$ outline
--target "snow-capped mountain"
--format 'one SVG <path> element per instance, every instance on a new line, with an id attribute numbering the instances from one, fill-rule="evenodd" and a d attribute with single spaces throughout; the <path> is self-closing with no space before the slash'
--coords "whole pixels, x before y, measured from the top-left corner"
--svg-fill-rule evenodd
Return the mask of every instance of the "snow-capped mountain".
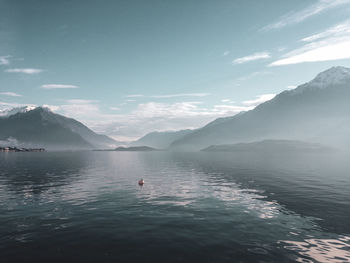
<path id="1" fill-rule="evenodd" d="M 68 118 L 58 114 L 53 113 L 49 108 L 43 107 L 36 107 L 28 106 L 9 110 L 0 117 L 0 141 L 16 140 L 17 143 L 24 145 L 28 145 L 38 147 L 42 147 L 50 149 L 77 149 L 100 148 L 116 147 L 119 143 L 105 135 L 97 134 L 81 123 L 72 118 Z"/>
<path id="2" fill-rule="evenodd" d="M 269 139 L 290 140 L 298 140 L 333 145 L 350 147 L 350 69 L 342 67 L 333 67 L 317 75 L 313 80 L 298 87 L 292 90 L 287 90 L 279 94 L 273 99 L 257 106 L 254 110 L 249 111 L 233 117 L 216 120 L 202 128 L 195 131 L 172 143 L 171 148 L 178 150 L 198 150 L 212 145 L 225 144 L 232 144 L 242 142 L 250 142 Z"/>
<path id="3" fill-rule="evenodd" d="M 298 94 L 315 89 L 323 89 L 328 88 L 334 86 L 348 85 L 350 82 L 350 69 L 348 68 L 337 66 L 339 67 L 333 67 L 327 70 L 320 73 L 312 80 L 304 84 L 303 84 L 292 90 L 288 90 L 281 93 L 281 94 L 285 94 L 292 95 Z"/>
<path id="4" fill-rule="evenodd" d="M 313 80 L 306 84 L 309 84 L 307 85 L 317 86 L 321 88 L 325 88 L 334 85 L 349 84 L 350 80 L 350 70 L 349 68 L 341 67 L 337 66 L 339 67 L 333 67 L 325 71 L 318 74 Z"/>
<path id="5" fill-rule="evenodd" d="M 18 107 L 12 108 L 1 110 L 0 111 L 0 117 L 8 117 L 12 115 L 14 115 L 18 113 L 24 113 L 35 109 L 38 106 L 30 105 L 28 106 Z"/>

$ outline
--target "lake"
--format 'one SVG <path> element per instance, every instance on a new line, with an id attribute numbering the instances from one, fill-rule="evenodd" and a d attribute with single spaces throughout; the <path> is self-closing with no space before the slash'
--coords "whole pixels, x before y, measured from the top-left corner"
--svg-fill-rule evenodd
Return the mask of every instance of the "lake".
<path id="1" fill-rule="evenodd" d="M 83 151 L 78 152 L 0 153 L 0 262 L 333 262 L 350 262 L 350 155 L 343 152 L 284 154 L 224 153 L 121 152 L 105 152 Z M 142 187 L 138 185 L 139 178 L 144 178 L 145 183 Z"/>

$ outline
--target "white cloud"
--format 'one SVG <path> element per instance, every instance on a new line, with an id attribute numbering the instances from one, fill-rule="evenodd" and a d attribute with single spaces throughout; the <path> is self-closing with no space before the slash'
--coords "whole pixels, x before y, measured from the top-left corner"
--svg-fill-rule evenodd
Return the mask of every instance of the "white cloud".
<path id="1" fill-rule="evenodd" d="M 92 100 L 80 99 L 70 99 L 65 101 L 70 104 L 92 104 L 100 102 L 97 100 Z"/>
<path id="2" fill-rule="evenodd" d="M 134 94 L 128 95 L 124 97 L 131 98 L 138 98 L 142 97 L 147 98 L 167 98 L 184 97 L 203 97 L 208 96 L 211 94 L 209 93 L 181 93 L 177 94 L 173 94 L 155 95 L 150 95 Z M 134 100 L 126 100 L 129 101 L 136 101 Z"/>
<path id="3" fill-rule="evenodd" d="M 230 99 L 222 99 L 221 102 L 223 103 L 227 103 L 232 104 L 236 102 Z"/>
<path id="4" fill-rule="evenodd" d="M 200 106 L 201 102 L 187 102 L 167 103 L 149 102 L 145 103 L 139 104 L 136 109 L 125 115 L 113 115 L 113 122 L 105 122 L 103 125 L 103 131 L 120 140 L 125 139 L 136 139 L 145 134 L 156 130 L 160 131 L 186 129 L 192 129 L 200 127 L 211 121 L 217 117 L 225 116 L 228 114 L 232 115 L 236 113 L 231 109 L 227 109 L 221 110 L 212 108 L 211 110 Z"/>
<path id="5" fill-rule="evenodd" d="M 114 111 L 118 111 L 121 109 L 118 107 L 109 107 L 109 109 Z"/>
<path id="6" fill-rule="evenodd" d="M 221 115 L 227 116 L 231 116 L 236 114 L 242 111 L 246 111 L 251 110 L 255 107 L 253 106 L 244 106 L 226 105 L 214 105 L 213 113 L 214 112 L 216 112 L 220 114 Z"/>
<path id="7" fill-rule="evenodd" d="M 45 104 L 43 105 L 42 106 L 42 107 L 47 108 L 54 112 L 54 111 L 58 111 L 60 108 L 60 106 L 53 105 L 49 105 Z"/>
<path id="8" fill-rule="evenodd" d="M 0 95 L 2 95 L 14 97 L 21 97 L 22 95 L 12 92 L 0 92 Z"/>
<path id="9" fill-rule="evenodd" d="M 240 64 L 257 60 L 265 59 L 270 58 L 270 56 L 269 52 L 259 52 L 251 55 L 235 59 L 232 63 L 235 64 Z"/>
<path id="10" fill-rule="evenodd" d="M 182 93 L 178 94 L 174 94 L 160 95 L 154 95 L 148 96 L 151 98 L 166 98 L 183 97 L 203 97 L 208 96 L 211 94 L 209 93 Z"/>
<path id="11" fill-rule="evenodd" d="M 16 73 L 33 74 L 37 74 L 43 72 L 43 70 L 42 69 L 30 68 L 12 68 L 14 69 L 9 69 L 5 70 L 5 72 L 12 73 Z"/>
<path id="12" fill-rule="evenodd" d="M 237 78 L 237 81 L 244 81 L 260 76 L 264 76 L 272 74 L 271 72 L 267 71 L 256 71 L 258 72 L 253 72 L 247 75 Z"/>
<path id="13" fill-rule="evenodd" d="M 291 90 L 296 88 L 298 86 L 294 85 L 289 85 L 288 87 L 287 85 L 287 90 Z"/>
<path id="14" fill-rule="evenodd" d="M 8 58 L 10 58 L 10 56 L 8 55 L 6 56 L 0 56 L 0 65 L 9 65 L 9 63 L 10 63 Z"/>
<path id="15" fill-rule="evenodd" d="M 47 105 L 50 109 L 64 115 L 75 118 L 80 121 L 82 121 L 86 124 L 90 120 L 98 119 L 100 115 L 101 115 L 100 110 L 98 103 L 99 101 L 95 100 L 77 99 L 70 99 L 64 101 L 64 104 L 60 105 Z"/>
<path id="16" fill-rule="evenodd" d="M 0 102 L 0 110 L 7 109 L 9 108 L 18 107 L 22 105 L 18 103 L 12 103 L 1 101 Z"/>
<path id="17" fill-rule="evenodd" d="M 124 97 L 130 98 L 133 98 L 144 97 L 144 95 L 140 94 L 131 94 Z"/>
<path id="18" fill-rule="evenodd" d="M 223 56 L 226 56 L 230 54 L 230 51 L 225 51 L 223 54 Z"/>
<path id="19" fill-rule="evenodd" d="M 350 34 L 350 20 L 347 20 L 343 22 L 343 23 L 335 25 L 336 26 L 331 27 L 324 31 L 304 38 L 300 41 L 307 42 L 312 42 L 316 40 L 323 39 L 321 38 L 336 37 L 349 36 Z"/>
<path id="20" fill-rule="evenodd" d="M 350 20 L 347 21 L 332 27 L 322 32 L 304 38 L 301 40 L 307 44 L 286 54 L 278 60 L 271 63 L 269 66 L 277 66 L 302 63 L 307 62 L 327 61 L 343 59 L 350 59 Z"/>
<path id="21" fill-rule="evenodd" d="M 277 95 L 275 94 L 265 94 L 257 96 L 257 98 L 253 100 L 249 100 L 241 102 L 244 104 L 244 105 L 254 107 L 260 104 L 270 100 L 272 99 Z"/>
<path id="22" fill-rule="evenodd" d="M 81 103 L 77 104 L 70 104 L 60 105 L 60 110 L 61 110 L 69 115 L 69 113 L 75 117 L 79 119 L 87 121 L 91 119 L 93 120 L 96 113 L 99 112 L 99 105 L 95 104 L 93 104 L 85 103 L 87 104 Z M 89 116 L 88 118 L 86 117 Z"/>
<path id="23" fill-rule="evenodd" d="M 41 86 L 42 89 L 74 89 L 79 88 L 79 87 L 75 85 L 71 85 L 57 84 L 46 84 Z"/>
<path id="24" fill-rule="evenodd" d="M 312 4 L 301 10 L 296 12 L 294 11 L 290 12 L 283 16 L 276 22 L 272 24 L 266 26 L 261 30 L 270 30 L 283 28 L 283 27 L 292 25 L 300 23 L 309 18 L 333 8 L 338 7 L 345 4 L 349 4 L 350 0 L 318 0 L 316 3 Z"/>

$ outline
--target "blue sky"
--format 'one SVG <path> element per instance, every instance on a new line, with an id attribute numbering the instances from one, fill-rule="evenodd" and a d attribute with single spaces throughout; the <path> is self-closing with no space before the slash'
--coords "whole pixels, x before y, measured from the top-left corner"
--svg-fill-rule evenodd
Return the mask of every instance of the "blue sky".
<path id="1" fill-rule="evenodd" d="M 94 130 L 121 140 L 131 140 L 154 130 L 174 130 L 186 128 L 197 128 L 218 117 L 231 116 L 242 110 L 248 110 L 284 90 L 311 80 L 316 74 L 330 67 L 339 65 L 350 67 L 350 0 L 254 1 L 204 1 L 163 1 L 94 1 L 0 0 L 0 110 L 23 105 L 47 105 L 55 112 L 76 118 Z"/>

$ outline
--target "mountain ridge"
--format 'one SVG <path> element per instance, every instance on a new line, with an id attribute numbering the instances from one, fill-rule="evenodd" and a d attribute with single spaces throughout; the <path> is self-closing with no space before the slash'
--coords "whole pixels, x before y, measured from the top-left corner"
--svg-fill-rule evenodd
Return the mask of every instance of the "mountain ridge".
<path id="1" fill-rule="evenodd" d="M 333 127 L 340 127 L 344 125 L 346 130 L 349 121 L 350 103 L 350 69 L 341 67 L 334 67 L 320 73 L 311 81 L 297 87 L 296 89 L 283 91 L 271 100 L 259 105 L 254 109 L 228 118 L 214 121 L 188 135 L 173 142 L 169 149 L 176 150 L 199 150 L 214 144 L 222 144 L 244 142 L 249 142 L 271 138 L 276 139 L 304 140 L 315 142 L 321 142 L 326 139 L 330 143 L 341 143 L 342 139 L 332 138 L 332 133 L 337 134 Z M 344 138 L 346 145 L 350 146 L 350 142 Z M 325 84 L 320 84 L 321 79 Z"/>
<path id="2" fill-rule="evenodd" d="M 289 152 L 313 152 L 328 151 L 331 149 L 328 147 L 326 147 L 320 144 L 291 140 L 273 140 L 265 140 L 253 142 L 245 143 L 228 144 L 218 145 L 212 145 L 208 147 L 200 150 L 206 152 L 248 152 L 271 153 L 278 152 L 276 153 Z"/>
<path id="3" fill-rule="evenodd" d="M 147 146 L 159 149 L 166 149 L 170 146 L 172 142 L 184 136 L 193 132 L 193 130 L 187 129 L 186 130 L 170 131 L 155 131 L 147 134 L 135 141 L 130 143 L 129 145 L 132 146 Z"/>
<path id="4" fill-rule="evenodd" d="M 0 117 L 0 140 L 7 140 L 10 138 L 17 140 L 19 143 L 32 146 L 38 146 L 51 149 L 81 149 L 102 148 L 110 145 L 112 147 L 116 146 L 119 143 L 105 135 L 97 134 L 83 124 L 72 118 L 70 118 L 54 113 L 49 109 L 45 107 L 37 107 L 33 108 L 29 107 L 23 107 L 7 111 L 11 114 L 4 115 Z"/>

